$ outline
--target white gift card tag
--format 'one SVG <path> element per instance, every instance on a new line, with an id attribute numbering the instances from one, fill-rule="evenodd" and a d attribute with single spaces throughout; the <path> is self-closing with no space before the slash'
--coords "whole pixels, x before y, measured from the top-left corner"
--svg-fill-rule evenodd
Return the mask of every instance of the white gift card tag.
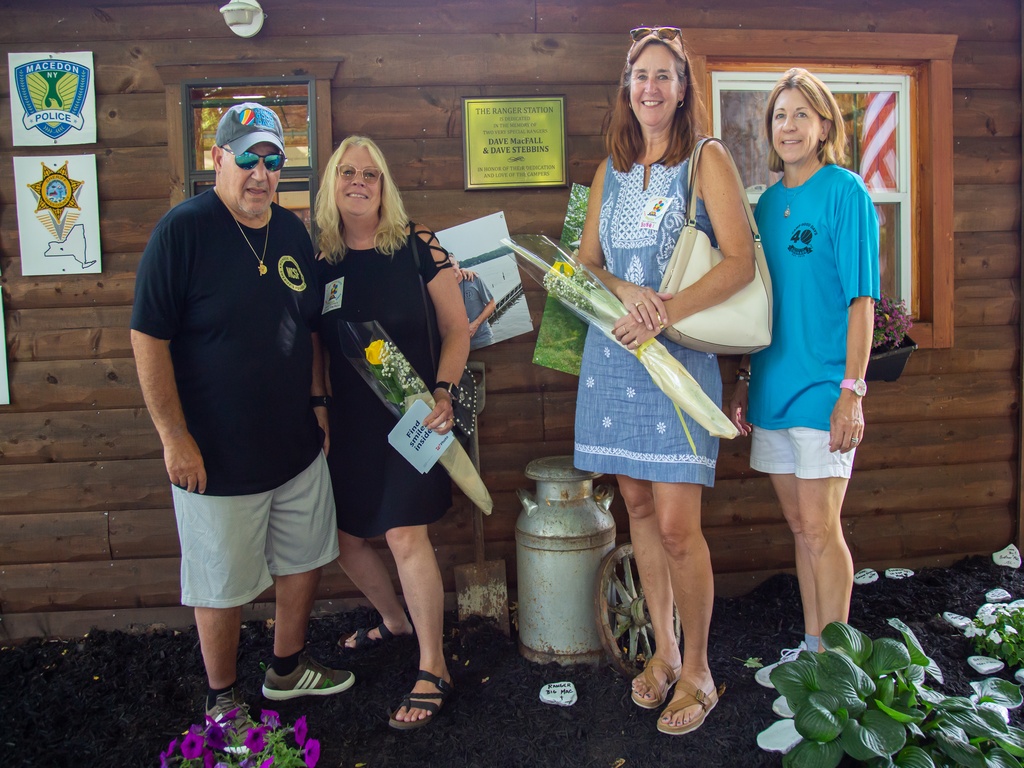
<path id="1" fill-rule="evenodd" d="M 890 568 L 885 571 L 886 578 L 893 579 L 902 579 L 914 576 L 914 571 L 906 568 Z"/>
<path id="2" fill-rule="evenodd" d="M 1010 568 L 1019 569 L 1022 563 L 1020 553 L 1015 545 L 1011 544 L 1003 549 L 993 553 L 992 558 L 994 562 L 998 565 Z"/>
<path id="3" fill-rule="evenodd" d="M 963 631 L 968 627 L 973 625 L 973 621 L 971 619 L 955 613 L 946 611 L 942 615 L 943 619 L 948 623 L 957 629 Z"/>
<path id="4" fill-rule="evenodd" d="M 1006 665 L 1000 660 L 986 656 L 970 656 L 967 661 L 971 667 L 981 674 L 993 674 L 1003 669 Z"/>
<path id="5" fill-rule="evenodd" d="M 1013 597 L 1010 593 L 1004 589 L 1000 588 L 995 588 L 986 593 L 986 600 L 991 603 L 998 603 L 1007 602 Z"/>
<path id="6" fill-rule="evenodd" d="M 870 568 L 866 568 L 857 572 L 854 576 L 854 583 L 858 585 L 866 585 L 876 582 L 879 578 L 878 572 Z"/>
<path id="7" fill-rule="evenodd" d="M 422 400 L 417 399 L 411 403 L 407 411 L 388 435 L 388 442 L 421 473 L 427 473 L 439 459 L 454 438 L 452 432 L 442 435 L 424 426 L 422 422 L 433 410 Z"/>
<path id="8" fill-rule="evenodd" d="M 567 707 L 571 706 L 576 703 L 578 699 L 575 687 L 572 682 L 558 682 L 544 685 L 541 690 L 539 698 L 541 702 L 558 706 Z"/>
<path id="9" fill-rule="evenodd" d="M 789 704 L 788 699 L 784 696 L 780 696 L 772 703 L 772 709 L 775 714 L 783 718 L 794 718 L 794 713 Z"/>
<path id="10" fill-rule="evenodd" d="M 769 752 L 777 752 L 785 754 L 794 748 L 802 739 L 792 719 L 782 719 L 774 723 L 769 727 L 758 734 L 757 743 L 762 750 Z"/>

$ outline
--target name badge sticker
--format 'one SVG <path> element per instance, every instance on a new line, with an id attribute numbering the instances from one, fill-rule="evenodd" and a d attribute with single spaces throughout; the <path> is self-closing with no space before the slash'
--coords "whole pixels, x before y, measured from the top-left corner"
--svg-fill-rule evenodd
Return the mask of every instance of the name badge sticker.
<path id="1" fill-rule="evenodd" d="M 675 201 L 671 198 L 661 197 L 651 197 L 643 209 L 639 225 L 640 229 L 644 230 L 646 229 L 655 230 L 659 229 L 664 216 Z"/>
<path id="2" fill-rule="evenodd" d="M 344 276 L 325 285 L 325 292 L 322 313 L 323 314 L 341 307 L 344 281 Z"/>

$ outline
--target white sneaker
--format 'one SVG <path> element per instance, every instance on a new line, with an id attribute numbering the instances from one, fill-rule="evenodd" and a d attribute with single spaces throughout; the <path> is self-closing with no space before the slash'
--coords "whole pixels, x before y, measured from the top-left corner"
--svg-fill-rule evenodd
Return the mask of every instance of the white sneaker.
<path id="1" fill-rule="evenodd" d="M 781 654 L 779 661 L 767 666 L 758 669 L 755 675 L 755 681 L 759 684 L 765 687 L 774 689 L 775 688 L 770 679 L 770 675 L 773 670 L 780 665 L 796 660 L 800 652 L 807 650 L 806 643 L 802 640 L 798 647 L 790 649 L 784 649 Z"/>

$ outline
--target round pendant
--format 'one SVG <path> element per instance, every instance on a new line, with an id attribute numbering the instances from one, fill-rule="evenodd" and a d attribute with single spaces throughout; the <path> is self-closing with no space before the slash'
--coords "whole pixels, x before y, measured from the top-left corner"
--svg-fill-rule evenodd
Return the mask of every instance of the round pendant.
<path id="1" fill-rule="evenodd" d="M 260 276 L 266 275 L 267 271 L 268 271 L 266 266 L 262 263 L 260 263 L 258 267 L 258 269 Z"/>
<path id="2" fill-rule="evenodd" d="M 790 210 L 788 206 L 784 212 L 784 217 L 788 218 L 790 215 Z"/>

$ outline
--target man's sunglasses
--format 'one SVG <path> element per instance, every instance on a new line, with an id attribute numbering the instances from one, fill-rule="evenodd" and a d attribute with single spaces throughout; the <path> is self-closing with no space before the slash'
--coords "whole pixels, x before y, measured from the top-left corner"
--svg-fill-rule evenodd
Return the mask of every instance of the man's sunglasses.
<path id="1" fill-rule="evenodd" d="M 248 151 L 239 154 L 235 154 L 226 146 L 222 148 L 234 157 L 235 164 L 241 169 L 246 171 L 254 169 L 262 158 L 265 168 L 270 172 L 275 172 L 281 170 L 286 160 L 286 156 L 281 153 L 274 153 L 263 155 Z"/>
<path id="2" fill-rule="evenodd" d="M 681 29 L 674 27 L 639 27 L 631 30 L 630 34 L 632 41 L 637 42 L 649 36 L 653 35 L 662 40 L 669 41 L 681 37 Z"/>

